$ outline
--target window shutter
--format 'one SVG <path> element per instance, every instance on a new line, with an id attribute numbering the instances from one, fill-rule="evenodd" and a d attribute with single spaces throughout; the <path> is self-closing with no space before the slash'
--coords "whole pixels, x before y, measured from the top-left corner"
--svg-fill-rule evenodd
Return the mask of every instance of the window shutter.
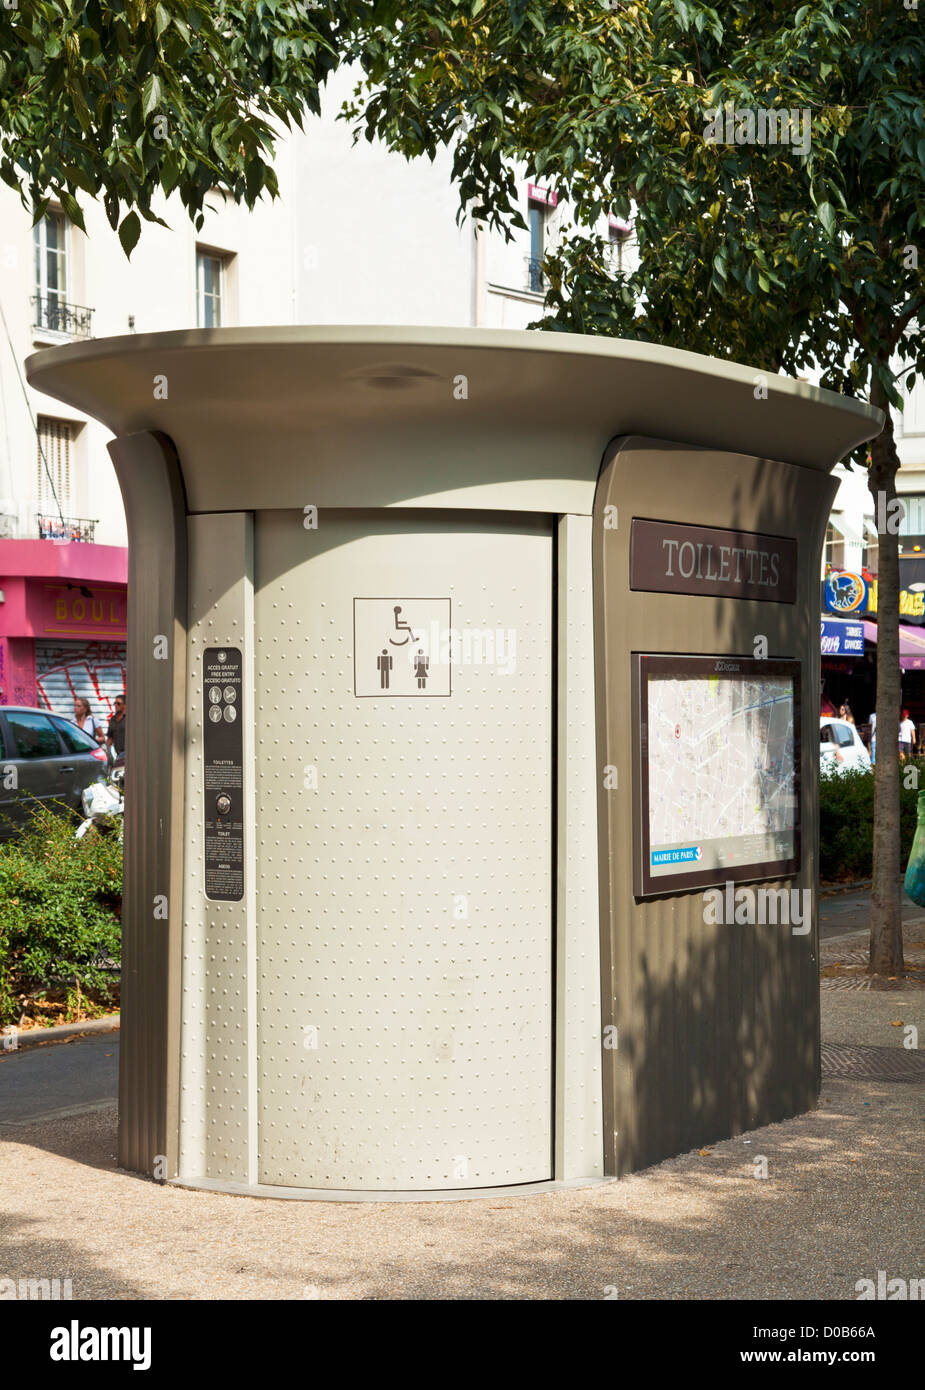
<path id="1" fill-rule="evenodd" d="M 71 500 L 71 447 L 73 428 L 70 423 L 40 416 L 38 420 L 37 437 L 37 496 L 40 506 L 57 514 L 58 508 L 65 514 L 69 513 Z"/>

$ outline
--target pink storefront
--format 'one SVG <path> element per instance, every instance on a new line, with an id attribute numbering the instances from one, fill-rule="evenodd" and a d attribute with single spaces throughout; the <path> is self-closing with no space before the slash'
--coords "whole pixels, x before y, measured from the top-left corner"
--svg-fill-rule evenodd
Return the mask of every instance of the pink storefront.
<path id="1" fill-rule="evenodd" d="M 109 719 L 113 698 L 125 688 L 127 552 L 126 548 L 75 542 L 62 544 L 51 540 L 0 540 L 0 703 L 43 707 L 72 717 L 74 695 L 86 696 L 96 717 Z"/>

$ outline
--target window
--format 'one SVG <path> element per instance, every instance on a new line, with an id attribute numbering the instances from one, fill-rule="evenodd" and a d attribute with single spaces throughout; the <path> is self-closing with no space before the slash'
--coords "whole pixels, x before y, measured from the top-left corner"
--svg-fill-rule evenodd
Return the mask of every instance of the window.
<path id="1" fill-rule="evenodd" d="M 71 489 L 72 444 L 74 437 L 74 427 L 70 422 L 39 416 L 37 423 L 37 474 L 36 495 L 40 508 L 48 508 L 56 512 L 66 512 L 70 509 Z"/>
<path id="2" fill-rule="evenodd" d="M 879 561 L 879 536 L 871 519 L 864 518 L 865 540 L 862 550 L 862 567 L 875 577 L 878 573 Z"/>
<path id="3" fill-rule="evenodd" d="M 69 225 L 63 214 L 56 210 L 46 214 L 33 228 L 35 292 L 33 298 L 35 309 L 33 328 L 56 336 L 51 341 L 59 341 L 57 334 L 72 337 L 92 337 L 93 308 L 74 304 L 70 300 L 73 264 L 71 254 Z"/>
<path id="4" fill-rule="evenodd" d="M 66 320 L 65 309 L 68 292 L 67 234 L 66 222 L 62 213 L 48 212 L 33 228 L 35 256 L 35 282 L 38 305 L 37 325 L 52 329 L 64 329 Z"/>
<path id="5" fill-rule="evenodd" d="M 14 756 L 19 759 L 32 759 L 61 756 L 61 749 L 56 731 L 48 718 L 44 715 L 28 713 L 7 711 L 6 716 L 7 723 L 13 738 L 15 752 Z"/>
<path id="6" fill-rule="evenodd" d="M 629 225 L 617 222 L 616 219 L 610 218 L 608 228 L 609 248 L 611 264 L 618 274 L 622 275 L 626 269 L 627 251 L 632 238 L 632 229 Z"/>
<path id="7" fill-rule="evenodd" d="M 222 308 L 225 261 L 223 257 L 212 252 L 197 249 L 197 326 L 205 328 L 221 327 L 223 318 Z"/>
<path id="8" fill-rule="evenodd" d="M 75 725 L 64 719 L 52 716 L 52 722 L 60 734 L 68 751 L 75 753 L 83 753 L 97 750 L 99 746 L 96 740 Z"/>
<path id="9" fill-rule="evenodd" d="M 904 509 L 904 513 L 899 525 L 899 536 L 919 536 L 925 534 L 925 497 L 919 495 L 901 494 L 900 499 Z"/>
<path id="10" fill-rule="evenodd" d="M 527 285 L 531 291 L 541 293 L 544 288 L 542 269 L 544 250 L 546 215 L 546 208 L 535 201 L 530 201 L 529 206 L 530 252 L 528 260 L 528 274 Z"/>
<path id="11" fill-rule="evenodd" d="M 824 554 L 825 563 L 836 569 L 843 569 L 845 565 L 845 544 L 843 534 L 830 523 L 827 528 L 825 537 Z"/>

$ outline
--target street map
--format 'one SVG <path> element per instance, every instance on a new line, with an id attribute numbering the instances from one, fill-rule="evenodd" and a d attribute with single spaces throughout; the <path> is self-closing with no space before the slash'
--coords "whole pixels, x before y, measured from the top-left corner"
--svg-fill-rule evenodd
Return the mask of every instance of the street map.
<path id="1" fill-rule="evenodd" d="M 793 686 L 789 677 L 745 679 L 714 677 L 687 679 L 653 676 L 648 679 L 649 832 L 651 850 L 661 846 L 781 832 L 793 828 L 795 817 Z"/>

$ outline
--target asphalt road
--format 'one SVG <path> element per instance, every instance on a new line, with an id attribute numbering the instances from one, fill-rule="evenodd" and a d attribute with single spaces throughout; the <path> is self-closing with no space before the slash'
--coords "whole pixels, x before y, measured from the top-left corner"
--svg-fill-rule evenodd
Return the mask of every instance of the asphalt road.
<path id="1" fill-rule="evenodd" d="M 94 1110 L 115 1100 L 118 1095 L 119 1033 L 115 1031 L 77 1038 L 73 1041 L 32 1046 L 16 1052 L 0 1052 L 0 1131 L 23 1121 L 50 1119 Z"/>
<path id="2" fill-rule="evenodd" d="M 870 888 L 864 888 L 847 892 L 841 892 L 820 899 L 819 914 L 820 938 L 827 939 L 852 932 L 869 931 Z M 925 909 L 912 902 L 903 891 L 903 924 L 910 924 L 918 918 L 925 922 Z"/>

